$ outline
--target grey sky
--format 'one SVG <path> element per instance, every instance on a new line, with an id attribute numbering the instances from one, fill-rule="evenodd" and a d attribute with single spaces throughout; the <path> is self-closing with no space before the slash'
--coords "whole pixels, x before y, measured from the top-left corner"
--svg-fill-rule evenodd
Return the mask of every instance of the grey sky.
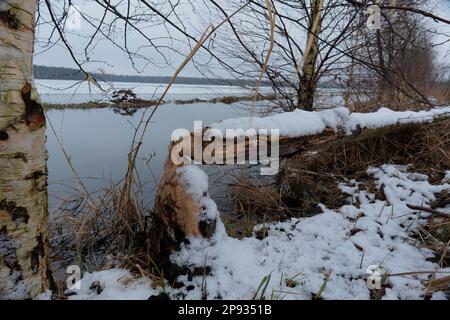
<path id="1" fill-rule="evenodd" d="M 128 26 L 127 37 L 127 43 L 131 51 L 136 52 L 144 57 L 136 59 L 136 69 L 143 70 L 142 75 L 163 75 L 168 76 L 172 75 L 175 69 L 182 61 L 184 56 L 189 50 L 185 37 L 179 32 L 170 27 L 170 39 L 167 27 L 161 24 L 155 24 L 158 20 L 153 17 L 149 19 L 149 10 L 141 6 L 135 13 L 146 14 L 145 18 L 151 21 L 138 24 L 139 30 L 154 43 L 161 46 L 161 50 L 157 51 L 149 45 L 149 41 L 132 28 Z M 108 73 L 123 74 L 137 74 L 130 62 L 128 55 L 117 46 L 106 40 L 99 32 L 90 47 L 89 53 L 90 61 L 84 66 L 88 71 L 100 69 Z M 79 30 L 68 30 L 66 34 L 75 54 L 80 61 L 85 61 L 83 49 L 89 41 L 88 35 L 95 33 L 95 27 L 105 10 L 91 0 L 74 0 L 73 2 L 82 13 L 87 17 L 89 21 L 82 19 Z M 66 67 L 76 67 L 68 51 L 61 42 L 53 46 L 45 45 L 52 29 L 51 24 L 42 23 L 39 28 L 39 32 L 37 38 L 35 64 Z M 194 8 L 185 1 L 176 9 L 177 16 L 173 15 L 171 19 L 180 19 L 190 33 L 198 37 L 209 23 L 217 23 L 218 17 L 211 17 L 201 7 L 202 1 L 196 0 L 191 2 L 198 1 L 199 5 Z M 436 6 L 435 13 L 446 18 L 450 18 L 450 0 L 433 0 Z M 450 37 L 450 27 L 440 23 L 434 25 L 438 31 L 444 34 L 436 37 L 436 42 L 442 42 Z M 438 53 L 441 61 L 449 61 L 450 53 L 450 42 L 438 48 Z M 120 46 L 124 47 L 123 28 L 123 23 L 119 23 L 113 38 Z M 183 76 L 202 76 L 190 62 L 183 72 Z M 42 22 L 50 22 L 45 6 L 41 4 Z M 62 1 L 52 1 L 57 13 L 61 8 Z M 226 73 L 216 69 L 215 71 L 218 75 L 226 77 Z M 111 21 L 112 15 L 106 17 L 106 21 Z M 164 12 L 171 9 L 158 7 Z M 120 7 L 122 12 L 126 12 L 125 7 Z M 56 40 L 58 38 L 55 33 L 52 39 Z M 201 53 L 197 59 L 202 59 Z M 147 57 L 151 62 L 145 61 Z M 121 1 L 111 1 L 115 3 Z"/>
<path id="2" fill-rule="evenodd" d="M 182 62 L 184 56 L 189 50 L 181 33 L 171 29 L 171 39 L 169 39 L 167 30 L 162 24 L 155 24 L 158 20 L 150 17 L 149 22 L 138 23 L 139 30 L 146 36 L 140 35 L 138 31 L 129 26 L 127 32 L 127 44 L 131 52 L 135 52 L 146 58 L 135 58 L 136 69 L 143 70 L 143 75 L 170 75 L 174 73 L 174 68 Z M 108 72 L 119 74 L 137 74 L 133 67 L 127 54 L 119 46 L 124 47 L 124 24 L 121 22 L 116 25 L 116 30 L 113 35 L 114 40 L 118 45 L 113 44 L 98 32 L 96 38 L 89 47 L 89 61 L 85 66 L 87 70 L 94 70 L 100 68 Z M 48 46 L 47 42 L 52 30 L 52 23 L 45 23 L 50 21 L 46 7 L 41 4 L 43 23 L 39 26 L 35 50 L 36 54 L 35 59 L 36 64 L 66 67 L 77 67 L 68 51 L 61 41 L 55 45 Z M 73 2 L 81 13 L 87 17 L 92 24 L 82 18 L 79 29 L 66 29 L 66 37 L 79 61 L 86 61 L 84 49 L 90 40 L 89 36 L 95 33 L 95 27 L 104 13 L 104 9 L 92 1 L 78 0 Z M 196 17 L 186 5 L 184 9 L 180 7 L 177 11 L 179 16 L 188 27 L 198 24 Z M 194 76 L 201 75 L 191 66 L 186 67 L 185 75 Z M 60 12 L 62 1 L 55 1 L 55 11 Z M 145 37 L 149 38 L 152 42 L 161 48 L 158 53 Z M 113 16 L 109 14 L 105 21 L 110 22 Z M 105 24 L 103 31 L 107 31 L 109 24 Z M 53 40 L 58 39 L 56 31 L 53 36 Z M 192 27 L 192 33 L 196 27 Z M 126 12 L 124 8 L 121 12 Z"/>

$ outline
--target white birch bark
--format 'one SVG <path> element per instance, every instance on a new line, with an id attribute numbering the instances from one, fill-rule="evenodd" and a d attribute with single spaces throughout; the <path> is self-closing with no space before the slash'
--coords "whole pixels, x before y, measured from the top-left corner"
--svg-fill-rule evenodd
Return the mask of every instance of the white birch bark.
<path id="1" fill-rule="evenodd" d="M 45 119 L 39 99 L 33 83 L 32 68 L 35 20 L 37 0 L 7 0 L 0 2 L 0 298 L 33 298 L 50 287 L 51 277 L 48 261 L 47 200 L 47 177 L 45 139 Z"/>

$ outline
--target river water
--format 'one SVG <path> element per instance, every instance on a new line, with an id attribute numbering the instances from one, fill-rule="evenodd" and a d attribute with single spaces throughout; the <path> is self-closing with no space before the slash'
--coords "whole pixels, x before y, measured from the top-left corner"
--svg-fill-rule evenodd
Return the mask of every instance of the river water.
<path id="1" fill-rule="evenodd" d="M 50 207 L 58 207 L 62 200 L 73 197 L 76 186 L 73 173 L 59 143 L 58 138 L 67 153 L 76 172 L 90 192 L 95 192 L 124 177 L 127 166 L 127 154 L 130 149 L 135 127 L 140 123 L 143 112 L 151 113 L 152 108 L 140 109 L 132 115 L 122 115 L 111 109 L 96 109 L 82 110 L 78 109 L 48 110 L 46 114 L 48 121 L 47 137 Z M 205 103 L 178 105 L 168 103 L 160 106 L 152 119 L 145 136 L 140 154 L 143 160 L 139 161 L 139 176 L 145 188 L 146 205 L 151 206 L 154 199 L 154 190 L 163 172 L 163 165 L 168 153 L 169 140 L 172 131 L 178 128 L 185 128 L 192 132 L 194 121 L 203 121 L 204 125 L 225 119 L 251 115 L 248 104 L 238 103 L 232 105 Z M 42 101 L 48 103 L 77 103 L 103 99 L 102 93 L 84 83 L 80 86 L 72 81 L 37 80 L 37 85 Z M 197 98 L 206 99 L 227 95 L 248 95 L 250 91 L 238 87 L 222 86 L 206 86 L 174 85 L 167 99 L 188 99 Z M 209 174 L 211 194 L 222 210 L 230 208 L 226 185 L 232 178 L 226 174 L 233 168 L 226 166 L 204 166 L 203 169 Z M 141 97 L 146 98 L 158 97 L 165 85 L 149 84 L 117 83 L 115 87 L 130 88 Z M 236 167 L 232 170 L 236 174 Z"/>

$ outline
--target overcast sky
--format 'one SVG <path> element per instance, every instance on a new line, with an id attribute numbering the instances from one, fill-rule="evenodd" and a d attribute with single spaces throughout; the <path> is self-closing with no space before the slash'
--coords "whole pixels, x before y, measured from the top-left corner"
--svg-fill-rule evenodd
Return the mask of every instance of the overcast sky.
<path id="1" fill-rule="evenodd" d="M 136 13 L 147 13 L 145 19 L 149 20 L 136 25 L 139 31 L 130 26 L 127 27 L 127 45 L 130 51 L 136 53 L 140 56 L 135 58 L 135 67 L 138 71 L 134 70 L 127 53 L 123 51 L 125 45 L 124 32 L 124 23 L 120 21 L 115 26 L 115 30 L 111 36 L 116 44 L 109 42 L 101 32 L 107 32 L 114 15 L 110 13 L 106 18 L 102 30 L 97 32 L 97 36 L 89 47 L 88 54 L 90 59 L 85 68 L 90 71 L 100 68 L 110 73 L 121 74 L 136 74 L 141 70 L 143 75 L 172 75 L 176 67 L 183 61 L 183 57 L 189 50 L 183 35 L 176 30 L 170 29 L 171 39 L 168 38 L 168 29 L 157 19 L 148 14 L 149 10 L 143 11 L 143 7 L 136 9 Z M 78 60 L 86 62 L 84 49 L 90 41 L 90 36 L 95 33 L 95 29 L 103 15 L 104 9 L 92 1 L 83 0 L 72 1 L 86 18 L 80 17 L 76 11 L 72 14 L 75 24 L 66 24 L 66 37 Z M 64 44 L 60 41 L 54 45 L 49 45 L 48 41 L 53 29 L 46 7 L 41 4 L 42 19 L 39 24 L 35 51 L 35 64 L 66 67 L 77 67 Z M 190 7 L 184 6 L 177 9 L 178 16 L 193 34 L 201 23 Z M 186 67 L 185 75 L 192 76 L 199 76 L 198 72 L 191 66 Z M 61 12 L 61 2 L 53 1 L 56 13 Z M 150 45 L 150 41 L 161 48 L 157 51 Z M 52 40 L 56 40 L 60 37 L 54 31 Z M 121 7 L 121 13 L 125 13 L 127 8 Z"/>
<path id="2" fill-rule="evenodd" d="M 140 56 L 135 59 L 137 72 L 133 67 L 128 56 L 120 47 L 124 47 L 124 23 L 117 23 L 113 38 L 116 44 L 106 40 L 99 30 L 96 38 L 89 47 L 89 62 L 85 66 L 86 70 L 93 71 L 100 69 L 108 73 L 121 74 L 138 74 L 138 71 L 142 71 L 142 75 L 169 76 L 173 74 L 175 69 L 182 61 L 184 56 L 189 50 L 185 37 L 178 31 L 170 29 L 170 39 L 167 27 L 159 23 L 158 18 L 149 16 L 149 10 L 141 6 L 130 10 L 136 14 L 145 14 L 145 19 L 151 21 L 139 23 L 137 26 L 147 39 L 131 27 L 127 26 L 127 44 L 131 52 L 137 52 Z M 87 36 L 95 33 L 95 27 L 103 16 L 104 10 L 97 4 L 92 1 L 84 0 L 73 0 L 73 2 L 88 21 L 82 18 L 75 12 L 70 28 L 66 28 L 66 36 L 78 60 L 85 61 L 84 49 L 91 39 Z M 35 64 L 51 66 L 72 67 L 76 66 L 62 42 L 49 45 L 48 40 L 52 30 L 50 19 L 45 7 L 41 4 L 42 18 L 39 26 L 35 50 L 36 54 Z M 190 3 L 198 1 L 199 5 L 194 8 L 190 5 L 182 4 L 176 9 L 177 17 L 172 15 L 172 19 L 180 19 L 190 33 L 198 37 L 209 23 L 218 23 L 219 18 L 209 16 L 206 11 L 201 10 L 201 0 L 195 0 Z M 432 0 L 439 4 L 434 12 L 443 17 L 450 19 L 450 0 Z M 442 42 L 450 37 L 450 27 L 441 23 L 435 24 L 430 21 L 443 35 L 436 37 L 435 42 Z M 447 43 L 438 50 L 441 61 L 450 60 L 450 43 Z M 202 76 L 193 65 L 189 64 L 181 75 L 188 76 Z M 52 1 L 52 6 L 54 3 L 56 13 L 61 12 L 61 1 Z M 157 51 L 149 45 L 149 40 L 162 48 Z M 105 21 L 111 22 L 112 15 L 108 15 Z M 126 12 L 126 8 L 119 6 L 120 12 Z M 226 77 L 226 74 L 216 70 L 219 75 Z M 53 35 L 53 40 L 58 39 L 56 31 Z M 107 24 L 101 31 L 107 32 Z M 164 12 L 171 8 L 164 9 L 159 7 Z"/>

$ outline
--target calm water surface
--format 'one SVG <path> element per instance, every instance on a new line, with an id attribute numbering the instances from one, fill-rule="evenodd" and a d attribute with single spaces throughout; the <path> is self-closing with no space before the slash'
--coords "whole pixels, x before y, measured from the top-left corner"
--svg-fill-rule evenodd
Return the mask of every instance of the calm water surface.
<path id="1" fill-rule="evenodd" d="M 133 126 L 138 125 L 145 110 L 141 109 L 131 116 L 121 115 L 110 109 L 99 109 L 83 110 L 70 109 L 66 110 L 51 110 L 46 112 L 48 121 L 47 138 L 50 203 L 51 208 L 59 205 L 61 198 L 67 198 L 74 195 L 74 176 L 57 140 L 59 138 L 68 154 L 75 169 L 90 192 L 96 191 L 123 177 L 127 167 L 127 158 L 134 132 Z M 168 154 L 168 147 L 170 136 L 173 130 L 179 128 L 193 129 L 193 121 L 203 120 L 204 125 L 225 119 L 249 115 L 250 111 L 241 104 L 233 105 L 203 103 L 184 105 L 166 104 L 159 107 L 148 128 L 140 154 L 144 160 L 139 161 L 139 173 L 141 181 L 145 183 L 146 199 L 147 204 L 151 205 L 154 199 L 154 189 L 162 174 L 164 162 Z M 230 167 L 203 166 L 203 170 L 207 171 L 210 177 L 210 187 L 213 198 L 219 203 L 219 207 L 227 202 L 226 185 L 225 181 L 230 181 L 230 177 L 223 179 L 224 174 L 229 171 Z M 50 123 L 53 127 L 57 135 L 51 130 Z M 55 96 L 55 101 L 61 97 Z M 149 107 L 147 114 L 152 111 Z"/>

